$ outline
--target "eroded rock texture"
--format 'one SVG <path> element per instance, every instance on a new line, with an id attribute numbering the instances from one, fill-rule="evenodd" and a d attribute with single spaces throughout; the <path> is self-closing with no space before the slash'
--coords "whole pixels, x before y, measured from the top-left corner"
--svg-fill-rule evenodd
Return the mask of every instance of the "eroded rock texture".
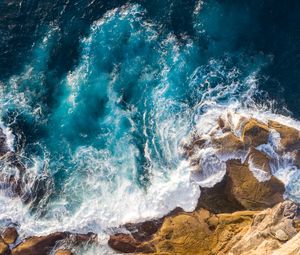
<path id="1" fill-rule="evenodd" d="M 166 217 L 160 229 L 150 237 L 149 241 L 141 242 L 137 242 L 131 234 L 112 235 L 109 243 L 111 247 L 119 251 L 124 252 L 144 254 L 183 254 L 206 255 L 217 254 L 244 255 L 248 254 L 259 255 L 264 255 L 271 254 L 276 251 L 286 244 L 298 238 L 299 224 L 297 217 L 297 206 L 293 203 L 289 201 L 285 201 L 272 208 L 261 211 L 239 211 L 232 213 L 228 213 L 214 214 L 204 209 L 200 209 L 192 213 L 186 213 L 182 212 L 172 216 Z M 297 251 L 296 243 L 289 248 Z M 132 246 L 129 251 L 127 245 Z M 300 247 L 300 242 L 297 246 Z"/>

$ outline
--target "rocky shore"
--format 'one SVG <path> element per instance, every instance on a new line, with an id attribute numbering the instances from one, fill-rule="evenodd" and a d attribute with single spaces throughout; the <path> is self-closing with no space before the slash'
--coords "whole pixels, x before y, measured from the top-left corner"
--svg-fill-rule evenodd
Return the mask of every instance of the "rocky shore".
<path id="1" fill-rule="evenodd" d="M 183 155 L 189 162 L 192 170 L 191 178 L 198 183 L 201 193 L 197 207 L 194 212 L 185 212 L 179 207 L 162 218 L 139 223 L 128 223 L 113 231 L 108 242 L 109 246 L 117 252 L 134 254 L 223 255 L 287 255 L 300 254 L 300 223 L 297 204 L 290 201 L 285 201 L 286 190 L 283 181 L 276 177 L 276 172 L 282 158 L 288 159 L 298 170 L 300 166 L 300 131 L 294 128 L 276 121 L 270 120 L 266 123 L 253 118 L 233 113 L 227 113 L 220 116 L 215 125 L 209 132 L 204 134 L 195 130 L 187 141 L 182 144 Z M 55 254 L 60 255 L 75 254 L 76 247 L 96 242 L 97 235 L 91 233 L 85 234 L 78 234 L 66 232 L 58 232 L 43 236 L 33 236 L 20 240 L 16 227 L 7 227 L 1 230 L 0 247 L 0 255 L 40 255 Z M 26 170 L 18 160 L 16 155 L 6 147 L 4 134 L 0 132 L 1 158 L 16 167 L 22 176 Z M 1 179 L 1 183 L 8 179 L 14 193 L 19 196 L 24 196 L 21 180 L 11 176 Z M 216 181 L 207 183 L 203 180 L 210 179 L 210 176 L 218 176 Z M 221 171 L 222 176 L 217 175 Z"/>
<path id="2" fill-rule="evenodd" d="M 115 250 L 124 253 L 151 254 L 160 254 L 169 255 L 174 254 L 213 255 L 293 255 L 300 254 L 300 222 L 298 214 L 298 206 L 290 201 L 284 201 L 285 191 L 284 183 L 274 175 L 280 157 L 286 157 L 299 169 L 300 132 L 296 129 L 275 121 L 262 122 L 256 119 L 229 113 L 219 117 L 216 125 L 209 134 L 200 134 L 195 131 L 188 142 L 183 145 L 185 155 L 193 169 L 192 177 L 200 183 L 201 193 L 196 211 L 190 213 L 184 212 L 179 209 L 160 219 L 137 224 L 128 224 L 121 227 L 119 233 L 110 236 L 109 245 Z M 225 171 L 221 181 L 211 186 L 201 185 L 204 178 L 207 162 L 214 162 L 216 167 L 225 166 Z M 271 146 L 274 153 L 278 157 L 273 157 L 262 149 L 267 146 Z M 209 166 L 212 173 L 219 171 L 211 164 Z M 207 156 L 206 151 L 209 147 L 213 153 Z M 271 140 L 277 137 L 276 143 Z"/>

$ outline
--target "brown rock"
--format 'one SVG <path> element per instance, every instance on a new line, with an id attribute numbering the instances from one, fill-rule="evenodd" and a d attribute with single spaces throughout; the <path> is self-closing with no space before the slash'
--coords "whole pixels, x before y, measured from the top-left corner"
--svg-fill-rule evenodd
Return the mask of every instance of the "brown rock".
<path id="1" fill-rule="evenodd" d="M 235 211 L 239 211 L 244 209 L 244 207 L 231 195 L 230 194 L 228 190 L 228 184 L 229 178 L 227 174 L 226 174 L 222 181 L 218 183 L 213 187 L 211 188 L 201 188 L 201 194 L 198 201 L 197 209 L 204 208 L 214 213 L 231 213 Z"/>
<path id="2" fill-rule="evenodd" d="M 163 218 L 159 218 L 161 219 L 156 219 L 151 221 L 147 221 L 140 223 L 132 224 L 130 223 L 125 225 L 125 228 L 132 233 L 132 235 L 136 241 L 137 240 L 141 242 L 144 241 L 145 241 L 151 238 L 154 233 L 156 233 L 161 226 L 163 222 Z"/>
<path id="3" fill-rule="evenodd" d="M 89 241 L 93 241 L 96 236 L 90 233 L 86 234 L 72 234 L 68 232 L 57 232 L 46 236 L 39 236 L 29 237 L 12 249 L 12 255 L 46 255 L 50 253 L 56 245 L 58 241 L 66 240 L 66 239 L 74 245 L 78 245 Z"/>
<path id="4" fill-rule="evenodd" d="M 6 255 L 9 250 L 9 246 L 6 244 L 2 238 L 0 238 L 0 255 Z"/>
<path id="5" fill-rule="evenodd" d="M 270 207 L 278 203 L 283 201 L 283 194 L 285 190 L 284 184 L 275 177 L 270 175 L 270 179 L 264 182 L 260 182 L 255 178 L 253 174 L 249 169 L 249 165 L 246 163 L 242 164 L 239 160 L 229 160 L 227 163 L 227 171 L 223 180 L 211 188 L 201 188 L 201 194 L 199 199 L 197 208 L 204 208 L 215 213 L 223 213 L 225 212 L 230 213 L 239 210 L 247 209 L 254 210 L 258 210 Z M 265 155 L 253 149 L 252 156 L 257 154 L 258 158 L 254 162 L 259 166 L 260 166 L 264 169 L 269 170 L 265 164 L 267 159 Z"/>
<path id="6" fill-rule="evenodd" d="M 257 168 L 265 172 L 266 173 L 271 175 L 270 160 L 270 159 L 267 155 L 260 151 L 259 151 L 253 147 L 251 147 L 248 154 L 247 160 L 248 164 L 250 161 L 256 169 Z"/>
<path id="7" fill-rule="evenodd" d="M 274 129 L 280 134 L 280 140 L 281 148 L 279 149 L 286 151 L 300 150 L 300 131 L 296 129 L 282 124 L 275 121 L 270 120 L 268 123 L 269 128 Z"/>
<path id="8" fill-rule="evenodd" d="M 73 254 L 70 250 L 66 249 L 59 249 L 61 250 L 57 250 L 55 254 L 56 255 L 73 255 Z"/>
<path id="9" fill-rule="evenodd" d="M 68 237 L 68 234 L 67 234 L 63 232 L 56 232 L 58 233 L 54 233 L 47 236 L 35 237 L 31 237 L 26 239 L 21 243 L 14 248 L 12 250 L 12 255 L 44 255 L 49 254 L 54 247 L 57 241 L 63 240 L 64 239 Z"/>
<path id="10" fill-rule="evenodd" d="M 18 233 L 16 229 L 17 228 L 11 227 L 9 227 L 5 229 L 1 236 L 2 236 L 3 240 L 8 244 L 14 244 L 18 237 Z"/>
<path id="11" fill-rule="evenodd" d="M 135 253 L 139 252 L 146 253 L 151 253 L 155 251 L 153 246 L 152 246 L 148 244 L 143 244 L 140 242 L 134 239 L 131 235 L 127 234 L 117 234 L 111 236 L 108 242 L 109 246 L 114 249 L 118 251 L 122 251 L 124 253 Z"/>
<path id="12" fill-rule="evenodd" d="M 228 160 L 227 163 L 227 170 L 229 178 L 228 186 L 228 192 L 242 205 L 247 209 L 254 209 L 254 210 L 266 208 L 273 206 L 278 203 L 283 201 L 283 194 L 285 190 L 284 185 L 281 181 L 279 181 L 276 177 L 272 176 L 270 180 L 264 182 L 260 182 L 255 178 L 253 174 L 249 169 L 247 164 L 243 164 L 238 160 Z"/>

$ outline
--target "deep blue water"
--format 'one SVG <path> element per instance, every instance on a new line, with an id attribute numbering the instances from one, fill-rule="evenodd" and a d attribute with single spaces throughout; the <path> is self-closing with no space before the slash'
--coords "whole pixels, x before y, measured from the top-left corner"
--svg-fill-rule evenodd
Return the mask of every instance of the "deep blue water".
<path id="1" fill-rule="evenodd" d="M 194 0 L 132 1 L 8 1 L 0 2 L 0 49 L 1 119 L 6 126 L 10 127 L 15 137 L 15 150 L 22 155 L 22 160 L 28 169 L 34 169 L 42 188 L 37 185 L 28 186 L 34 199 L 32 210 L 40 216 L 47 216 L 49 211 L 53 211 L 59 215 L 77 213 L 88 196 L 107 212 L 113 208 L 104 198 L 110 194 L 115 197 L 126 191 L 126 195 L 136 191 L 147 192 L 157 174 L 168 183 L 170 173 L 178 167 L 181 159 L 176 149 L 181 140 L 195 124 L 197 117 L 213 104 L 225 105 L 236 100 L 243 107 L 250 107 L 245 99 L 252 88 L 251 78 L 255 77 L 255 91 L 251 93 L 252 104 L 266 105 L 274 112 L 300 118 L 300 109 L 298 105 L 300 94 L 300 1 L 262 1 L 204 0 L 202 4 Z M 117 190 L 125 183 L 130 183 L 125 190 Z"/>

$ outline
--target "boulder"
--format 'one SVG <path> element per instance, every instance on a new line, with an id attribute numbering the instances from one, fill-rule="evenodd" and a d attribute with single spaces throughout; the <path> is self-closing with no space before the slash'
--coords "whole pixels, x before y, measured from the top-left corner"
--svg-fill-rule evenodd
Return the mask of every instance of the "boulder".
<path id="1" fill-rule="evenodd" d="M 4 240 L 4 242 L 8 244 L 12 244 L 15 243 L 18 237 L 18 233 L 15 227 L 9 227 L 5 229 L 1 235 L 3 240 Z"/>

